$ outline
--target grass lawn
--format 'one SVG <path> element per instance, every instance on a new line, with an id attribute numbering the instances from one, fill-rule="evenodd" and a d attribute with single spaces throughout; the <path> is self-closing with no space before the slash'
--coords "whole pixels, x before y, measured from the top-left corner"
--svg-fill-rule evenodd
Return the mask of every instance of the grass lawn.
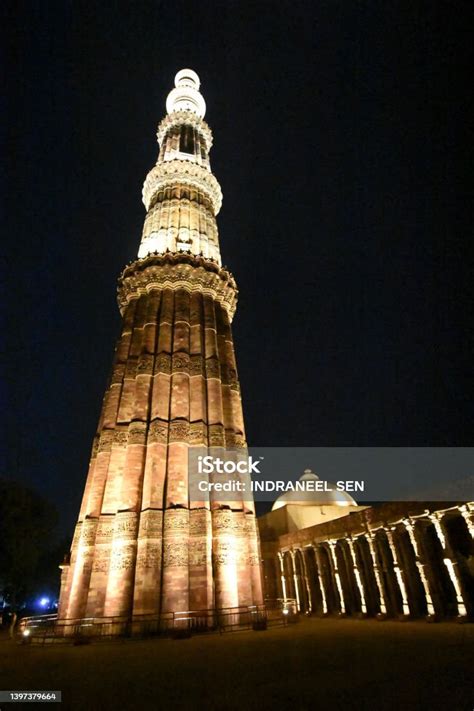
<path id="1" fill-rule="evenodd" d="M 180 640 L 158 639 L 104 642 L 83 646 L 58 645 L 43 647 L 17 645 L 4 637 L 0 638 L 0 689 L 62 690 L 63 702 L 48 708 L 68 709 L 134 709 L 209 709 L 223 711 L 230 709 L 269 709 L 320 710 L 395 711 L 441 709 L 448 711 L 472 711 L 474 707 L 474 626 L 453 623 L 431 624 L 420 622 L 380 622 L 369 620 L 306 619 L 296 625 L 259 632 L 248 631 L 195 637 Z M 1 704 L 1 711 L 12 711 L 20 705 Z"/>

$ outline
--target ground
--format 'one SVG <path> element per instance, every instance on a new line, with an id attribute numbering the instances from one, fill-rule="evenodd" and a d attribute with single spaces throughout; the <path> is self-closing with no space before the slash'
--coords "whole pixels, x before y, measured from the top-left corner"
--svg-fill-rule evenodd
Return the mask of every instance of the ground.
<path id="1" fill-rule="evenodd" d="M 104 642 L 83 646 L 59 646 L 41 647 L 17 645 L 3 636 L 0 642 L 0 689 L 63 690 L 63 703 L 52 708 L 95 710 L 202 709 L 224 711 L 238 709 L 321 711 L 395 711 L 443 709 L 450 711 L 472 711 L 474 704 L 473 674 L 474 626 L 451 623 L 438 624 L 342 619 L 305 619 L 298 624 L 258 632 L 250 631 L 193 637 L 189 639 L 157 639 Z M 1 711 L 12 711 L 20 706 L 1 704 Z"/>

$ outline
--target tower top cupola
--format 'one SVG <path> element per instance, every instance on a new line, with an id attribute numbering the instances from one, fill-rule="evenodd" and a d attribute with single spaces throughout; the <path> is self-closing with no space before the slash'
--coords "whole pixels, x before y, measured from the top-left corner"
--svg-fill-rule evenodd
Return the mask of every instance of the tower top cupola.
<path id="1" fill-rule="evenodd" d="M 175 86 L 168 95 L 166 103 L 167 114 L 158 125 L 157 137 L 160 148 L 157 161 L 146 177 L 143 188 L 143 201 L 147 210 L 141 242 L 138 253 L 140 260 L 151 253 L 164 254 L 168 252 L 176 254 L 184 252 L 221 264 L 221 259 L 216 218 L 222 204 L 222 190 L 211 170 L 209 154 L 212 144 L 212 132 L 204 119 L 206 104 L 200 92 L 200 79 L 192 69 L 182 69 L 175 75 Z"/>
<path id="2" fill-rule="evenodd" d="M 191 69 L 182 69 L 175 75 L 175 87 L 168 95 L 166 103 L 166 109 L 168 114 L 178 111 L 191 111 L 201 118 L 205 117 L 206 105 L 204 98 L 199 91 L 200 85 L 200 80 L 197 74 Z"/>

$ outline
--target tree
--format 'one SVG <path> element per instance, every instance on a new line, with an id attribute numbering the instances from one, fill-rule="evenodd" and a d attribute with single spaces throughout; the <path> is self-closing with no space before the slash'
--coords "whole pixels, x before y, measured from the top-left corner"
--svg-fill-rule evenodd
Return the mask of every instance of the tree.
<path id="1" fill-rule="evenodd" d="M 58 512 L 54 505 L 44 499 L 40 495 L 16 482 L 0 478 L 0 593 L 14 610 L 25 603 L 29 596 L 37 590 L 37 586 L 43 575 L 42 564 L 57 546 L 55 539 L 55 531 L 58 520 Z"/>

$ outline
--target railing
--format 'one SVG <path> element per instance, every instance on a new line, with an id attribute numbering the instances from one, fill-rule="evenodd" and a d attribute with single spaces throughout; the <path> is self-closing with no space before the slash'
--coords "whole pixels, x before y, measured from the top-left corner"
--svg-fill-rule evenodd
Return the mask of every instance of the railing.
<path id="1" fill-rule="evenodd" d="M 265 599 L 265 605 L 268 613 L 278 614 L 283 617 L 283 622 L 294 621 L 299 620 L 297 600 L 294 598 L 276 598 L 274 599 Z"/>
<path id="2" fill-rule="evenodd" d="M 107 639 L 113 637 L 144 637 L 158 635 L 164 635 L 176 637 L 186 637 L 192 634 L 208 632 L 218 632 L 222 633 L 246 629 L 263 630 L 269 626 L 282 625 L 298 619 L 296 601 L 292 599 L 266 600 L 264 605 L 244 606 L 218 609 L 192 610 L 151 615 L 136 615 L 131 618 L 124 616 L 69 619 L 58 619 L 57 615 L 45 615 L 21 618 L 17 628 L 18 639 L 24 643 L 74 642 L 75 644 L 86 643 L 92 639 Z"/>

